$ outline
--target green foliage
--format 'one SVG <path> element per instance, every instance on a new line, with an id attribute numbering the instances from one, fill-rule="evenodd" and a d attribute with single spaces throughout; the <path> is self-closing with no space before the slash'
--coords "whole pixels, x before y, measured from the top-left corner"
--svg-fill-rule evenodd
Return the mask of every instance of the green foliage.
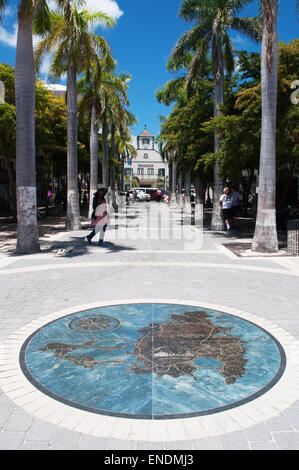
<path id="1" fill-rule="evenodd" d="M 216 154 L 219 159 L 222 176 L 230 180 L 240 181 L 242 170 L 247 170 L 251 175 L 259 166 L 260 143 L 261 133 L 261 88 L 259 76 L 260 59 L 256 53 L 252 54 L 242 51 L 239 55 L 241 80 L 234 92 L 235 96 L 235 103 L 230 112 L 226 107 L 226 113 L 202 124 L 202 130 L 211 136 L 217 131 L 222 140 L 221 152 Z M 297 77 L 297 72 L 299 68 L 299 40 L 294 40 L 287 44 L 281 43 L 279 47 L 278 92 L 277 127 L 277 163 L 278 179 L 280 174 L 289 171 L 291 177 L 299 166 L 299 107 L 292 104 L 290 99 L 291 93 L 290 85 Z M 200 157 L 206 166 L 213 162 L 212 155 L 208 153 Z"/>
<path id="2" fill-rule="evenodd" d="M 218 159 L 221 175 L 231 181 L 240 182 L 244 169 L 251 178 L 259 167 L 261 128 L 261 94 L 260 71 L 261 58 L 259 53 L 250 53 L 246 51 L 238 51 L 238 71 L 232 75 L 225 75 L 225 97 L 221 115 L 213 118 L 213 85 L 210 79 L 200 79 L 197 83 L 197 91 L 191 98 L 187 99 L 183 84 L 176 89 L 174 84 L 168 83 L 158 91 L 156 96 L 166 104 L 175 103 L 173 110 L 168 117 L 161 122 L 161 132 L 158 138 L 158 142 L 166 156 L 176 149 L 176 158 L 179 164 L 186 168 L 191 166 L 194 174 L 212 178 L 212 169 Z M 299 171 L 299 106 L 291 103 L 291 82 L 298 79 L 299 61 L 299 40 L 295 39 L 288 44 L 280 43 L 279 48 L 277 130 L 277 164 L 278 180 L 282 174 L 290 178 Z M 221 138 L 221 151 L 213 153 L 214 132 Z"/>
<path id="3" fill-rule="evenodd" d="M 38 156 L 42 151 L 44 162 L 47 167 L 52 165 L 53 171 L 57 174 L 65 174 L 66 146 L 66 108 L 64 98 L 58 98 L 50 91 L 45 88 L 42 83 L 38 80 L 36 84 L 35 103 L 35 139 L 37 152 Z M 5 95 L 6 103 L 0 106 L 0 151 L 11 158 L 15 158 L 16 130 L 16 115 L 15 100 L 14 77 L 14 69 L 10 66 L 6 64 L 0 64 L 0 79 L 5 83 Z"/>
<path id="4" fill-rule="evenodd" d="M 36 47 L 35 52 L 36 67 L 38 69 L 43 58 L 46 53 L 54 52 L 53 58 L 51 63 L 50 74 L 51 79 L 57 79 L 71 67 L 75 69 L 77 73 L 81 72 L 89 68 L 94 64 L 98 64 L 100 69 L 100 58 L 105 58 L 113 67 L 114 62 L 111 55 L 110 46 L 104 38 L 93 33 L 92 28 L 96 21 L 107 27 L 111 27 L 115 25 L 114 20 L 105 14 L 100 12 L 90 13 L 86 10 L 79 11 L 75 5 L 70 4 L 68 8 L 61 8 L 61 11 L 55 12 L 51 11 L 49 16 L 50 26 L 45 28 L 43 38 Z"/>
<path id="5" fill-rule="evenodd" d="M 0 80 L 4 83 L 5 89 L 5 103 L 0 106 L 0 151 L 4 156 L 4 154 L 10 156 L 15 154 L 16 136 L 16 112 L 15 105 L 14 82 L 14 69 L 10 66 L 4 63 L 0 64 Z"/>
<path id="6" fill-rule="evenodd" d="M 192 81 L 196 80 L 200 74 L 206 74 L 209 68 L 209 64 L 207 60 L 207 54 L 210 52 L 214 78 L 218 82 L 221 71 L 222 56 L 227 73 L 233 73 L 235 62 L 233 47 L 228 31 L 235 30 L 257 42 L 261 40 L 262 25 L 259 17 L 251 18 L 242 18 L 237 15 L 243 7 L 251 1 L 247 0 L 183 0 L 180 9 L 179 14 L 185 21 L 189 22 L 193 25 L 177 42 L 171 54 L 170 63 L 173 69 L 186 67 L 188 72 L 186 83 L 187 90 L 192 86 Z M 184 60 L 189 56 L 188 63 Z M 193 56 L 190 61 L 190 54 Z"/>
<path id="7" fill-rule="evenodd" d="M 213 141 L 202 130 L 200 124 L 211 117 L 213 114 L 213 83 L 209 80 L 202 80 L 198 85 L 196 93 L 189 99 L 183 100 L 181 90 L 178 94 L 178 100 L 176 105 L 168 117 L 161 124 L 161 131 L 157 139 L 164 153 L 172 155 L 175 150 L 175 159 L 179 167 L 192 169 L 194 176 L 199 173 L 202 175 L 209 173 L 211 169 L 209 163 L 201 161 L 201 155 L 212 151 L 213 147 Z"/>

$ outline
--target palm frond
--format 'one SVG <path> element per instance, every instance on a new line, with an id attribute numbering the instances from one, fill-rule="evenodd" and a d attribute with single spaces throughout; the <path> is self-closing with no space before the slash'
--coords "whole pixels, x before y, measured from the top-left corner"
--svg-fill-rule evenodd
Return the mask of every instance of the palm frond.
<path id="1" fill-rule="evenodd" d="M 1 25 L 3 20 L 2 18 L 2 14 L 5 10 L 6 5 L 8 1 L 9 0 L 0 0 L 0 23 Z"/>
<path id="2" fill-rule="evenodd" d="M 171 53 L 170 58 L 171 60 L 176 61 L 184 60 L 186 52 L 192 52 L 196 51 L 201 42 L 205 38 L 210 35 L 210 25 L 205 24 L 196 26 L 189 31 L 184 34 L 177 42 Z"/>
<path id="3" fill-rule="evenodd" d="M 94 27 L 103 26 L 107 28 L 111 28 L 115 26 L 116 25 L 116 21 L 112 18 L 106 14 L 102 12 L 88 12 L 88 10 L 85 10 L 85 18 L 87 23 L 92 27 Z"/>
<path id="4" fill-rule="evenodd" d="M 197 21 L 195 22 L 201 21 L 205 21 L 211 18 L 215 10 L 215 1 L 211 0 L 183 0 L 182 4 L 179 11 L 179 16 L 183 18 L 186 21 L 192 22 Z"/>
<path id="5" fill-rule="evenodd" d="M 198 81 L 198 79 L 202 76 L 205 71 L 207 63 L 207 56 L 209 44 L 211 39 L 211 35 L 209 35 L 202 40 L 197 52 L 194 55 L 190 64 L 188 68 L 188 73 L 186 79 L 186 88 L 187 96 L 190 97 L 193 93 L 196 88 L 196 84 L 194 87 L 194 82 Z"/>
<path id="6" fill-rule="evenodd" d="M 49 31 L 51 26 L 50 11 L 46 0 L 39 0 L 35 5 L 33 21 L 33 30 L 35 34 L 42 35 L 47 31 Z"/>
<path id="7" fill-rule="evenodd" d="M 229 34 L 224 34 L 223 36 L 224 54 L 223 52 L 225 66 L 226 70 L 228 73 L 232 73 L 234 70 L 235 65 L 234 54 L 234 50 L 232 42 L 228 35 Z"/>
<path id="8" fill-rule="evenodd" d="M 231 28 L 247 36 L 251 39 L 256 42 L 260 42 L 262 38 L 262 31 L 263 29 L 261 17 L 246 18 L 242 17 L 233 17 L 231 23 Z"/>
<path id="9" fill-rule="evenodd" d="M 180 90 L 183 90 L 185 81 L 185 77 L 183 76 L 167 82 L 164 86 L 156 91 L 156 98 L 159 102 L 164 104 L 168 106 L 173 102 L 177 100 L 179 93 Z"/>

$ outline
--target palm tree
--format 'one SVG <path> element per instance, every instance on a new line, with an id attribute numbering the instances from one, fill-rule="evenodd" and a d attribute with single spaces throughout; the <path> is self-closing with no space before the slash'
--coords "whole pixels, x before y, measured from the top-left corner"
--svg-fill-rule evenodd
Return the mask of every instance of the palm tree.
<path id="1" fill-rule="evenodd" d="M 276 126 L 277 104 L 277 85 L 278 63 L 278 37 L 277 28 L 278 0 L 262 0 L 262 8 L 264 21 L 263 32 L 262 52 L 261 75 L 262 99 L 262 128 L 260 158 L 259 182 L 258 206 L 255 231 L 251 251 L 272 253 L 278 251 L 278 243 L 276 223 Z"/>
<path id="2" fill-rule="evenodd" d="M 89 218 L 93 210 L 92 204 L 93 196 L 98 186 L 98 170 L 99 148 L 99 133 L 100 117 L 105 104 L 101 93 L 103 84 L 102 82 L 103 74 L 107 73 L 107 69 L 114 68 L 115 64 L 111 56 L 109 55 L 99 70 L 97 66 L 87 70 L 85 76 L 79 79 L 77 88 L 78 92 L 81 97 L 79 107 L 79 114 L 82 116 L 89 112 L 91 117 L 90 132 L 90 179 L 89 202 Z"/>
<path id="3" fill-rule="evenodd" d="M 127 94 L 127 90 L 128 88 L 127 83 L 130 79 L 129 74 L 122 74 L 119 76 L 109 72 L 103 75 L 102 82 L 102 91 L 101 93 L 104 105 L 101 116 L 102 130 L 102 166 L 103 184 L 109 187 L 109 154 L 108 137 L 112 125 L 112 131 L 117 121 L 117 129 L 126 129 L 127 125 L 127 114 L 125 106 L 129 104 Z"/>
<path id="4" fill-rule="evenodd" d="M 55 79 L 59 78 L 63 73 L 67 72 L 67 205 L 66 228 L 72 230 L 77 230 L 81 228 L 77 177 L 78 168 L 77 157 L 77 74 L 96 64 L 101 67 L 100 61 L 110 55 L 110 47 L 105 39 L 91 32 L 90 28 L 98 22 L 108 27 L 114 26 L 114 20 L 105 14 L 100 12 L 90 13 L 86 10 L 80 11 L 68 0 L 61 12 L 50 12 L 51 27 L 37 47 L 36 52 L 36 62 L 38 66 L 44 54 L 55 50 L 51 66 L 51 76 Z"/>
<path id="5" fill-rule="evenodd" d="M 120 95 L 112 107 L 111 130 L 111 158 L 112 162 L 111 175 L 112 201 L 115 208 L 117 205 L 117 200 L 116 196 L 120 187 L 118 180 L 117 185 L 117 192 L 115 192 L 116 176 L 120 176 L 116 174 L 116 161 L 119 162 L 117 166 L 121 168 L 121 178 L 123 173 L 123 164 L 124 162 L 122 156 L 127 153 L 133 158 L 138 154 L 135 148 L 132 144 L 132 137 L 129 127 L 137 123 L 136 117 L 127 109 L 125 107 L 126 102 L 122 100 Z M 130 80 L 130 75 L 122 74 L 121 78 L 125 83 Z"/>
<path id="6" fill-rule="evenodd" d="M 124 188 L 124 165 L 125 159 L 129 158 L 129 156 L 133 157 L 133 158 L 137 156 L 137 152 L 136 149 L 132 143 L 132 137 L 129 132 L 116 132 L 115 139 L 115 152 L 117 159 L 121 166 L 119 182 L 118 183 L 118 190 L 123 192 Z M 132 125 L 136 123 L 136 118 L 132 114 L 127 111 L 128 120 L 127 122 L 128 126 Z"/>
<path id="7" fill-rule="evenodd" d="M 98 154 L 99 140 L 98 135 L 100 123 L 102 125 L 102 173 L 103 183 L 107 188 L 109 184 L 109 167 L 108 163 L 109 151 L 108 135 L 111 134 L 111 153 L 112 161 L 115 157 L 116 152 L 115 143 L 115 134 L 117 130 L 123 135 L 129 132 L 127 128 L 128 114 L 124 106 L 128 105 L 127 90 L 127 83 L 130 79 L 129 74 L 122 74 L 119 76 L 113 73 L 116 65 L 109 55 L 107 60 L 102 64 L 102 68 L 99 70 L 95 68 L 87 71 L 85 77 L 79 80 L 78 85 L 78 90 L 82 95 L 82 99 L 80 103 L 80 109 L 82 113 L 91 107 L 90 159 L 91 160 L 90 175 L 90 204 L 89 211 L 91 214 L 92 208 L 92 195 L 97 188 L 98 178 Z M 110 170 L 111 179 L 112 197 L 115 205 L 114 184 L 115 172 L 113 166 Z"/>
<path id="8" fill-rule="evenodd" d="M 21 254 L 38 252 L 40 248 L 38 232 L 37 219 L 35 146 L 35 72 L 32 35 L 33 21 L 38 31 L 49 26 L 49 12 L 46 0 L 21 0 L 18 11 L 18 30 L 15 69 L 16 122 L 16 168 L 18 228 L 17 237 L 17 253 Z"/>
<path id="9" fill-rule="evenodd" d="M 18 14 L 18 31 L 16 55 L 15 70 L 16 119 L 16 164 L 17 204 L 18 229 L 17 238 L 17 253 L 23 254 L 28 253 L 34 253 L 40 250 L 37 222 L 36 186 L 35 165 L 35 87 L 34 62 L 32 40 L 32 29 L 33 9 L 32 2 L 22 2 Z"/>
<path id="10" fill-rule="evenodd" d="M 214 82 L 214 117 L 220 115 L 224 99 L 224 70 L 231 72 L 234 67 L 234 59 L 232 42 L 227 31 L 235 30 L 244 34 L 255 40 L 259 40 L 260 36 L 259 20 L 255 18 L 242 18 L 237 16 L 241 9 L 252 0 L 183 0 L 180 10 L 180 16 L 186 21 L 192 22 L 196 25 L 178 40 L 171 54 L 171 60 L 178 64 L 184 58 L 187 52 L 195 52 L 188 68 L 187 87 L 206 65 L 206 56 L 209 49 L 211 50 Z M 214 169 L 214 185 L 213 189 L 214 199 L 211 229 L 220 231 L 223 227 L 218 199 L 222 193 L 223 185 L 219 170 L 219 162 L 217 158 Z M 221 139 L 216 130 L 214 136 L 214 153 L 220 152 L 221 144 Z"/>

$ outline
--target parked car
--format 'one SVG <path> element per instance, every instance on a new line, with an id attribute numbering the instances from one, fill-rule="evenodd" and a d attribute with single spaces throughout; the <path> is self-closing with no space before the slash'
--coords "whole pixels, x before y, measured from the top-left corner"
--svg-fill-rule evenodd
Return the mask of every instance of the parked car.
<path id="1" fill-rule="evenodd" d="M 150 195 L 151 199 L 151 200 L 160 201 L 162 199 L 161 192 L 158 188 L 146 188 L 146 192 Z"/>
<path id="2" fill-rule="evenodd" d="M 162 199 L 161 189 L 160 191 L 159 188 L 141 188 L 139 187 L 134 189 L 137 191 L 141 191 L 146 193 L 150 198 L 150 200 L 158 200 L 158 201 Z M 160 193 L 158 192 L 159 190 L 160 192 Z"/>
<path id="3" fill-rule="evenodd" d="M 149 201 L 151 199 L 149 194 L 148 194 L 145 192 L 141 190 L 136 190 L 136 200 L 137 202 L 144 201 Z"/>

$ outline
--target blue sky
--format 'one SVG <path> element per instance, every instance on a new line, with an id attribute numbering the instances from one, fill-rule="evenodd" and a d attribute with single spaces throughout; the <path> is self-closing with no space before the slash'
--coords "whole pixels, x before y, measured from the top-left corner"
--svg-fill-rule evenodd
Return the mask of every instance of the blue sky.
<path id="1" fill-rule="evenodd" d="M 178 13 L 182 0 L 153 0 L 149 2 L 143 2 L 139 0 L 86 0 L 89 7 L 96 6 L 96 9 L 105 11 L 117 20 L 116 27 L 110 30 L 97 29 L 97 33 L 102 35 L 107 39 L 111 46 L 114 58 L 118 61 L 118 72 L 129 72 L 132 76 L 129 88 L 130 111 L 134 113 L 138 120 L 138 124 L 134 127 L 133 132 L 135 136 L 143 130 L 145 123 L 150 132 L 156 136 L 159 132 L 159 115 L 167 116 L 171 109 L 158 103 L 155 97 L 155 91 L 166 83 L 172 76 L 165 68 L 171 51 L 178 38 L 189 29 L 190 25 L 179 18 Z M 13 66 L 15 62 L 16 22 L 17 0 L 11 0 L 0 30 L 0 62 L 6 62 Z M 299 37 L 299 24 L 295 12 L 295 0 L 281 0 L 278 27 L 280 40 L 286 42 Z M 235 32 L 231 33 L 236 49 L 246 49 L 250 51 L 260 51 L 260 47 Z M 258 1 L 254 2 L 246 8 L 241 16 L 253 16 L 257 13 Z M 46 70 L 47 64 L 45 64 L 42 71 Z"/>

